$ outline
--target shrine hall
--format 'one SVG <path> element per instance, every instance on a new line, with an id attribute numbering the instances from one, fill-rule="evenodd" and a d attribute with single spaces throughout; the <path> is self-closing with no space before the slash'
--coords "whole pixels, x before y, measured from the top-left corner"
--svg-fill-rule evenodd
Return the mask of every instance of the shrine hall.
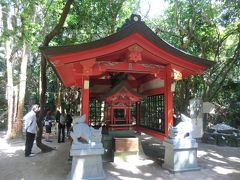
<path id="1" fill-rule="evenodd" d="M 136 15 L 132 15 L 121 28 L 118 29 L 116 33 L 101 39 L 91 42 L 81 44 L 73 45 L 49 47 L 40 47 L 41 52 L 49 62 L 65 87 L 79 87 L 81 91 L 81 97 L 79 101 L 81 108 L 81 114 L 86 114 L 86 123 L 92 126 L 104 126 L 109 131 L 118 131 L 131 129 L 137 131 L 142 132 L 162 140 L 168 135 L 168 129 L 173 123 L 173 94 L 175 81 L 194 75 L 200 75 L 214 64 L 212 61 L 193 56 L 173 47 L 159 37 L 142 21 L 140 16 Z"/>

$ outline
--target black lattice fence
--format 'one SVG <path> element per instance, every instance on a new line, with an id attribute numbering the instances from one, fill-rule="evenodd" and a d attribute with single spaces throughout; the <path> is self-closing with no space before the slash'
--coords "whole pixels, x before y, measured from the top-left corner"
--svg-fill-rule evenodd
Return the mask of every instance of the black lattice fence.
<path id="1" fill-rule="evenodd" d="M 165 129 L 164 128 L 165 121 L 164 108 L 164 94 L 160 94 L 160 95 L 149 96 L 145 98 L 141 101 L 141 116 L 140 125 L 150 129 L 159 131 L 163 133 L 164 133 Z"/>

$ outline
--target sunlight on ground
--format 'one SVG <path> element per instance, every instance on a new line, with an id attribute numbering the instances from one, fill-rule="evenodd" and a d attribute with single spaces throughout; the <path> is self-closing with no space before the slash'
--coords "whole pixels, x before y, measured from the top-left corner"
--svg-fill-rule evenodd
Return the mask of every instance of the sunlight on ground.
<path id="1" fill-rule="evenodd" d="M 211 152 L 210 154 L 218 158 L 225 158 L 223 156 L 218 154 L 219 153 Z"/>
<path id="2" fill-rule="evenodd" d="M 223 161 L 210 157 L 206 157 L 205 159 L 218 163 L 227 164 L 227 162 Z"/>
<path id="3" fill-rule="evenodd" d="M 145 180 L 145 178 L 132 178 L 125 176 L 120 176 L 117 178 L 124 180 Z M 161 178 L 157 178 L 154 180 L 164 180 Z"/>
<path id="4" fill-rule="evenodd" d="M 230 164 L 227 161 L 227 160 L 230 161 L 240 163 L 240 158 L 238 157 L 225 157 L 221 155 L 215 151 L 207 151 L 199 150 L 197 153 L 198 158 L 203 158 L 210 161 L 218 163 L 219 165 L 222 164 Z M 212 170 L 217 173 L 222 175 L 226 175 L 235 173 L 239 173 L 240 175 L 240 170 L 228 167 L 225 167 L 215 166 Z M 209 157 L 212 156 L 214 157 Z M 225 159 L 226 161 L 224 161 Z M 219 160 L 220 159 L 222 160 Z"/>
<path id="5" fill-rule="evenodd" d="M 205 159 L 218 163 L 226 164 L 228 163 L 224 161 L 224 160 L 224 156 L 223 156 L 219 154 L 214 151 L 212 151 L 208 152 L 199 150 L 197 153 L 198 158 L 202 158 L 202 157 L 206 156 Z M 225 158 L 233 162 L 236 162 L 240 163 L 240 158 L 236 157 L 227 157 L 229 158 Z M 214 156 L 217 158 L 209 157 L 209 155 Z M 221 159 L 223 159 L 223 160 L 218 160 Z M 218 158 L 219 158 L 219 159 L 215 159 Z"/>
<path id="6" fill-rule="evenodd" d="M 138 167 L 142 166 L 146 166 L 151 164 L 155 162 L 151 160 L 142 160 L 135 156 L 130 156 L 125 160 L 120 159 L 122 158 L 115 158 L 114 160 L 115 168 L 118 169 L 122 169 L 130 172 L 134 174 L 140 174 L 144 175 L 139 169 Z M 145 173 L 145 176 L 151 176 L 151 174 L 149 173 Z"/>
<path id="7" fill-rule="evenodd" d="M 130 172 L 134 174 L 141 174 L 141 171 L 135 166 L 127 162 L 122 162 L 124 161 L 116 163 L 116 169 L 122 169 Z"/>
<path id="8" fill-rule="evenodd" d="M 227 159 L 233 162 L 235 162 L 240 163 L 240 158 L 236 157 L 228 157 Z"/>
<path id="9" fill-rule="evenodd" d="M 233 173 L 240 173 L 240 171 L 235 169 L 225 168 L 219 166 L 215 166 L 217 167 L 213 168 L 213 171 L 217 172 L 219 174 L 225 175 Z"/>
<path id="10" fill-rule="evenodd" d="M 8 144 L 6 140 L 6 138 L 0 138 L 0 142 L 1 146 L 0 147 L 0 151 L 7 154 L 7 156 L 11 157 L 15 155 L 16 151 L 23 150 L 24 150 L 25 146 L 24 145 L 18 146 L 15 147 Z"/>
<path id="11" fill-rule="evenodd" d="M 137 163 L 136 161 L 133 163 L 126 162 L 122 161 L 117 161 L 116 164 L 116 168 L 119 169 L 123 169 L 130 172 L 134 174 L 141 174 L 141 172 L 138 167 L 138 166 L 142 166 L 151 164 L 154 162 L 150 160 L 145 160 L 145 163 L 144 161 Z"/>
<path id="12" fill-rule="evenodd" d="M 197 157 L 201 157 L 206 155 L 209 154 L 205 151 L 199 150 L 197 152 Z"/>
<path id="13" fill-rule="evenodd" d="M 120 173 L 115 171 L 109 171 L 109 173 L 115 175 L 116 176 L 120 175 Z"/>
<path id="14" fill-rule="evenodd" d="M 144 173 L 144 176 L 149 177 L 153 175 L 150 173 Z"/>
<path id="15" fill-rule="evenodd" d="M 124 180 L 144 180 L 141 178 L 132 178 L 124 176 L 120 176 L 117 178 Z"/>

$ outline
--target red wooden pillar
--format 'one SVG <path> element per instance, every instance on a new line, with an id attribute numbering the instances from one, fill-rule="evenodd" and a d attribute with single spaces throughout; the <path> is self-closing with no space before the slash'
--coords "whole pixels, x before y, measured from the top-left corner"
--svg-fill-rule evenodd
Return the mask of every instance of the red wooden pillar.
<path id="1" fill-rule="evenodd" d="M 164 95 L 165 107 L 164 105 L 165 111 L 165 136 L 168 136 L 169 127 L 173 125 L 173 97 L 171 88 L 172 84 L 172 79 L 173 79 L 172 75 L 172 71 L 171 66 L 167 66 L 166 69 L 164 81 Z"/>
<path id="2" fill-rule="evenodd" d="M 84 115 L 85 113 L 86 117 L 85 123 L 88 124 L 89 120 L 89 77 L 87 76 L 83 76 L 82 81 L 83 81 L 82 84 L 82 115 Z"/>
<path id="3" fill-rule="evenodd" d="M 86 114 L 86 119 L 85 123 L 88 124 L 89 122 L 89 77 L 92 73 L 92 69 L 93 67 L 96 63 L 96 59 L 87 59 L 87 60 L 79 62 L 80 63 L 75 65 L 76 70 L 81 69 L 82 66 L 82 115 Z M 79 65 L 81 66 L 78 66 Z"/>

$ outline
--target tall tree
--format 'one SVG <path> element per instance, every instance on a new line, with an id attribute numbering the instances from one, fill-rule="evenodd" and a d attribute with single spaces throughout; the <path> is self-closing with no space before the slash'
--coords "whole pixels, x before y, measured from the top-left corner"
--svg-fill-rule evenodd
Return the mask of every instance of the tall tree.
<path id="1" fill-rule="evenodd" d="M 22 2 L 21 0 L 12 1 L 8 3 L 7 0 L 0 3 L 5 8 L 4 15 L 10 17 L 5 21 L 6 27 L 11 25 L 11 30 L 9 27 L 8 29 L 4 28 L 4 32 L 3 34 L 6 40 L 4 42 L 8 43 L 11 42 L 10 47 L 14 48 L 15 53 L 14 56 L 11 56 L 11 62 L 9 62 L 7 57 L 8 77 L 9 84 L 13 83 L 11 84 L 16 88 L 8 88 L 8 106 L 9 112 L 8 116 L 9 120 L 8 134 L 13 138 L 18 134 L 22 134 L 22 118 L 23 114 L 25 93 L 26 85 L 26 80 L 27 62 L 29 57 L 30 51 L 29 47 L 33 42 L 29 41 L 32 32 L 29 24 L 33 25 L 33 18 L 35 7 L 35 3 L 31 3 L 27 1 Z M 9 93 L 10 89 L 14 89 L 14 92 L 10 92 Z M 6 54 L 9 51 L 6 49 Z M 14 76 L 9 73 L 13 74 L 14 71 Z M 14 104 L 9 102 L 13 102 L 14 100 Z"/>
<path id="2" fill-rule="evenodd" d="M 21 134 L 22 130 L 22 122 L 24 106 L 25 95 L 26 85 L 26 81 L 27 77 L 26 74 L 27 70 L 28 54 L 29 53 L 28 51 L 27 44 L 24 42 L 23 41 L 22 58 L 20 72 L 20 76 L 19 89 L 17 105 L 17 112 L 15 120 L 15 125 L 12 132 L 12 137 L 16 137 L 17 135 Z"/>
<path id="3" fill-rule="evenodd" d="M 225 81 L 233 71 L 237 64 L 237 59 L 239 59 L 239 36 L 238 23 L 239 17 L 236 12 L 240 12 L 238 8 L 232 8 L 235 7 L 239 7 L 239 1 L 233 1 L 229 2 L 225 1 L 213 1 L 209 0 L 205 1 L 190 0 L 192 1 L 182 0 L 177 0 L 175 1 L 169 0 L 169 6 L 163 18 L 158 18 L 151 22 L 152 27 L 154 28 L 159 35 L 169 42 L 177 47 L 194 55 L 210 59 L 216 62 L 216 66 L 205 73 L 204 76 L 200 77 L 195 76 L 178 83 L 176 94 L 178 98 L 184 98 L 184 101 L 178 101 L 188 103 L 189 98 L 196 96 L 203 98 L 204 101 L 214 101 L 218 98 L 218 93 L 221 89 Z M 178 104 L 178 108 L 182 111 L 181 107 L 185 107 L 188 105 Z"/>
<path id="4" fill-rule="evenodd" d="M 17 109 L 15 121 L 13 128 L 12 136 L 14 137 L 17 135 L 21 134 L 22 130 L 22 123 L 25 100 L 26 87 L 27 75 L 27 67 L 29 58 L 31 54 L 31 46 L 33 50 L 34 49 L 32 44 L 36 43 L 34 40 L 33 35 L 32 35 L 37 28 L 33 27 L 38 23 L 36 17 L 37 16 L 36 11 L 37 7 L 37 3 L 26 1 L 19 0 L 15 2 L 17 7 L 18 7 L 19 11 L 18 21 L 20 22 L 19 28 L 20 30 L 19 35 L 19 51 L 21 51 L 20 64 L 20 68 L 18 84 L 19 90 L 17 102 Z M 33 52 L 32 52 L 33 55 L 35 53 Z"/>
<path id="5" fill-rule="evenodd" d="M 7 70 L 7 85 L 6 90 L 8 105 L 8 126 L 7 137 L 9 138 L 11 134 L 12 130 L 13 114 L 13 103 L 14 105 L 13 98 L 14 93 L 13 76 L 13 61 L 15 54 L 15 48 L 13 45 L 13 37 L 10 36 L 12 32 L 13 34 L 14 29 L 12 19 L 13 15 L 14 16 L 13 12 L 12 14 L 9 14 L 4 12 L 8 12 L 10 9 L 8 5 L 9 4 L 4 3 L 6 4 L 1 4 L 2 9 L 4 13 L 3 12 L 2 18 L 3 26 L 3 33 L 2 37 L 3 37 L 5 41 L 3 43 L 5 46 L 5 55 Z M 9 38 L 6 37 L 9 36 Z"/>
<path id="6" fill-rule="evenodd" d="M 38 147 L 44 152 L 46 152 L 52 150 L 50 147 L 45 145 L 41 142 L 43 129 L 42 122 L 43 119 L 45 115 L 45 111 L 44 109 L 45 103 L 46 85 L 47 81 L 46 72 L 46 65 L 47 63 L 45 58 L 42 54 L 41 59 L 41 85 L 40 104 L 41 108 L 39 117 L 37 121 L 38 126 L 39 130 L 38 129 L 36 141 Z M 48 46 L 51 40 L 59 33 L 60 33 L 61 29 L 63 26 L 69 12 L 71 6 L 74 1 L 75 0 L 68 0 L 65 5 L 62 12 L 59 20 L 55 27 L 54 27 L 50 33 L 46 35 L 42 44 L 42 46 Z"/>
<path id="7" fill-rule="evenodd" d="M 236 73 L 237 64 L 240 49 L 239 44 L 239 24 L 240 5 L 239 1 L 226 1 L 222 0 L 218 1 L 213 1 L 209 0 L 203 1 L 193 0 L 189 1 L 185 0 L 168 0 L 169 5 L 163 17 L 154 19 L 154 21 L 150 22 L 152 26 L 161 37 L 177 47 L 194 55 L 204 58 L 210 59 L 216 62 L 215 66 L 209 70 L 202 76 L 194 76 L 177 83 L 176 91 L 174 95 L 175 105 L 176 111 L 187 112 L 187 107 L 190 99 L 194 97 L 199 97 L 206 101 L 215 102 L 219 102 L 219 96 L 225 83 L 230 79 L 235 71 Z"/>
<path id="8" fill-rule="evenodd" d="M 11 134 L 12 130 L 13 112 L 13 79 L 12 66 L 11 49 L 10 44 L 12 44 L 8 41 L 7 40 L 5 48 L 6 46 L 5 52 L 6 52 L 7 76 L 7 86 L 6 90 L 8 102 L 8 126 L 7 137 L 9 138 Z"/>

